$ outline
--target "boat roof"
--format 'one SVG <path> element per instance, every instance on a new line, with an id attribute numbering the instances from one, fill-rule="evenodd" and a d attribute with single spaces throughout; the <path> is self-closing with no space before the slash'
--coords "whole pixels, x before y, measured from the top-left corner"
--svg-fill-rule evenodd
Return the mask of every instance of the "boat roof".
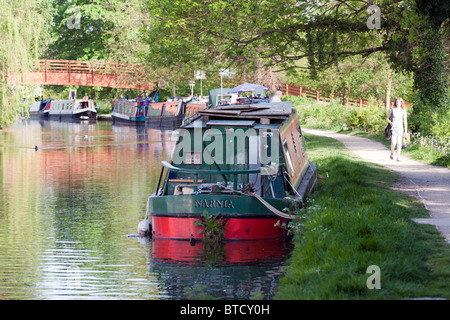
<path id="1" fill-rule="evenodd" d="M 234 93 L 247 92 L 251 92 L 256 91 L 264 93 L 264 91 L 268 90 L 268 88 L 258 84 L 249 83 L 245 83 L 234 87 L 234 88 L 227 91 L 227 93 Z"/>
<path id="2" fill-rule="evenodd" d="M 198 116 L 191 122 L 182 127 L 184 128 L 205 127 L 243 127 L 275 129 L 290 116 L 296 111 L 292 108 L 292 101 L 284 101 L 284 102 L 249 104 L 227 105 L 209 109 L 205 109 L 198 111 Z"/>

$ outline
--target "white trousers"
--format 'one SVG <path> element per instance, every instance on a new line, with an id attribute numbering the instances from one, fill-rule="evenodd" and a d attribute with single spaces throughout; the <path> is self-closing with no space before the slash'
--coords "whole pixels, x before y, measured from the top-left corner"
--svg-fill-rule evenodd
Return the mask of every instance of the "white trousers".
<path id="1" fill-rule="evenodd" d="M 402 147 L 402 141 L 403 135 L 392 135 L 391 140 L 391 150 L 395 148 L 396 144 L 397 146 L 397 150 L 399 153 Z"/>

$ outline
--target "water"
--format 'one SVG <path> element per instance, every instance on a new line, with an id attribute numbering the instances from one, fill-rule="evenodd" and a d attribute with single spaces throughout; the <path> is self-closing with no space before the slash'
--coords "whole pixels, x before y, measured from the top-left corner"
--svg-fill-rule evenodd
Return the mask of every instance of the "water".
<path id="1" fill-rule="evenodd" d="M 223 251 L 212 255 L 204 252 L 201 242 L 191 246 L 187 241 L 151 240 L 134 236 L 138 224 L 144 217 L 147 198 L 155 189 L 159 178 L 161 161 L 168 160 L 175 142 L 171 131 L 113 125 L 109 122 L 85 123 L 27 120 L 0 131 L 0 299 L 189 299 L 207 297 L 222 299 L 271 299 L 276 291 L 278 280 L 283 273 L 289 251 L 284 241 L 242 242 L 227 243 Z"/>

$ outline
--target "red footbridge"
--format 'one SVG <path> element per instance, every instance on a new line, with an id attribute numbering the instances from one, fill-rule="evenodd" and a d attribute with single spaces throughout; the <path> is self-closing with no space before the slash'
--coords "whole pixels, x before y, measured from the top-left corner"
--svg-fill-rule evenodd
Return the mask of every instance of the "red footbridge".
<path id="1" fill-rule="evenodd" d="M 152 82 L 156 77 L 155 73 L 151 71 L 149 67 L 105 62 L 103 61 L 87 61 L 65 60 L 36 60 L 34 64 L 29 71 L 21 73 L 19 76 L 13 77 L 11 72 L 8 75 L 8 84 L 30 84 L 53 85 L 64 85 L 119 88 L 145 90 L 153 90 L 154 87 Z"/>

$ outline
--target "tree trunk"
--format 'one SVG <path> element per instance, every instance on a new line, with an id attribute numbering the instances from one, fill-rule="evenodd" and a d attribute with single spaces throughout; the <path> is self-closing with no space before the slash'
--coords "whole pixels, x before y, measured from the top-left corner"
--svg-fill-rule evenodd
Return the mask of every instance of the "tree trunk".
<path id="1" fill-rule="evenodd" d="M 448 88 L 448 76 L 446 72 L 445 61 L 445 50 L 443 40 L 444 36 L 444 32 L 428 25 L 420 40 L 423 50 L 420 59 L 420 64 L 414 75 L 414 83 L 419 92 L 419 99 L 422 104 L 435 111 L 438 109 L 445 107 L 448 100 L 447 92 Z"/>
<path id="2" fill-rule="evenodd" d="M 388 76 L 387 82 L 385 100 L 385 105 L 386 113 L 388 113 L 390 109 L 391 105 L 390 100 L 391 91 L 392 81 L 391 74 L 391 70 L 392 69 L 388 68 L 388 73 L 387 78 Z"/>
<path id="3" fill-rule="evenodd" d="M 174 80 L 172 84 L 172 98 L 173 100 L 176 96 L 176 81 Z"/>

